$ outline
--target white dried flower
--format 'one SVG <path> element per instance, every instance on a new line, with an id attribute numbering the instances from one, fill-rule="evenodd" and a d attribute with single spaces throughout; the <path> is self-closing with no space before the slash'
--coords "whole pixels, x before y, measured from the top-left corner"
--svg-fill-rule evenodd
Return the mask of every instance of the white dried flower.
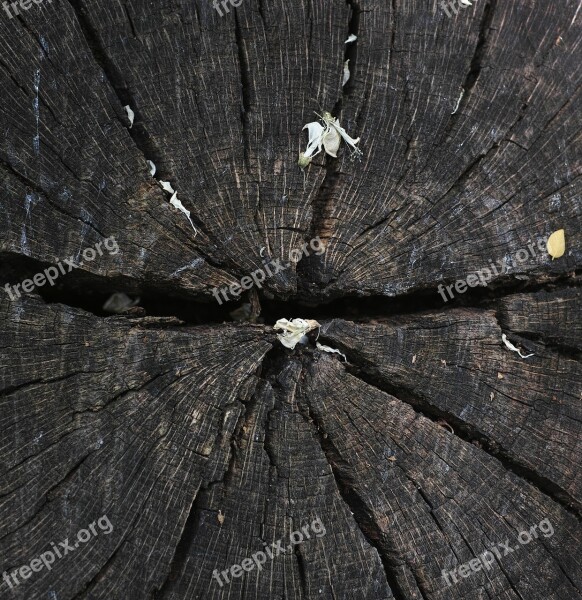
<path id="1" fill-rule="evenodd" d="M 353 34 L 350 34 L 346 41 L 344 43 L 346 44 L 351 43 L 357 40 L 357 36 Z"/>
<path id="2" fill-rule="evenodd" d="M 324 124 L 323 126 L 317 121 L 306 124 L 303 129 L 307 128 L 309 137 L 307 149 L 304 153 L 300 153 L 299 165 L 303 168 L 311 162 L 311 159 L 319 153 L 323 147 L 330 156 L 337 157 L 337 153 L 342 138 L 352 150 L 353 155 L 360 157 L 362 154 L 361 150 L 357 148 L 360 138 L 355 139 L 351 137 L 339 123 L 338 119 L 334 117 L 327 110 L 320 118 Z"/>
<path id="3" fill-rule="evenodd" d="M 350 136 L 347 133 L 344 128 L 340 126 L 338 119 L 333 117 L 330 112 L 324 112 L 323 116 L 321 117 L 326 124 L 327 128 L 331 128 L 335 129 L 352 150 L 355 155 L 359 156 L 363 155 L 360 149 L 355 146 L 360 142 L 360 138 L 355 139 Z"/>
<path id="4" fill-rule="evenodd" d="M 274 328 L 276 330 L 282 330 L 283 333 L 277 335 L 278 338 L 285 347 L 292 349 L 300 342 L 302 337 L 310 331 L 320 327 L 320 325 L 316 320 L 296 318 L 290 321 L 286 319 L 280 319 L 275 323 Z"/>

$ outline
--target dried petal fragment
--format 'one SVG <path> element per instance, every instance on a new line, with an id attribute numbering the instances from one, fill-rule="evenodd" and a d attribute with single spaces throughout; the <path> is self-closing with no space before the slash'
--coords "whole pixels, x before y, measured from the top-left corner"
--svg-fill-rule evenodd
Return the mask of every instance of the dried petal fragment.
<path id="1" fill-rule="evenodd" d="M 124 108 L 127 114 L 128 118 L 130 122 L 130 129 L 133 125 L 135 115 L 134 111 L 131 109 L 129 105 L 125 105 Z"/>
<path id="2" fill-rule="evenodd" d="M 346 362 L 347 362 L 347 358 L 345 354 L 344 354 L 338 350 L 326 345 L 323 345 L 318 342 L 316 342 L 316 347 L 321 351 L 329 353 L 336 353 L 343 357 Z"/>
<path id="3" fill-rule="evenodd" d="M 304 155 L 307 158 L 315 156 L 321 151 L 323 137 L 324 131 L 324 127 L 319 122 L 315 121 L 307 124 L 303 127 L 303 130 L 307 128 L 309 139 L 307 148 Z"/>
<path id="4" fill-rule="evenodd" d="M 515 346 L 508 340 L 506 335 L 502 333 L 502 340 L 507 347 L 509 349 L 514 352 L 518 353 L 521 358 L 525 359 L 535 355 L 532 353 L 525 355 L 522 354 L 520 349 Z"/>
<path id="5" fill-rule="evenodd" d="M 350 59 L 347 59 L 344 63 L 343 76 L 342 87 L 346 85 L 346 84 L 350 78 L 350 74 L 349 65 Z"/>
<path id="6" fill-rule="evenodd" d="M 323 138 L 323 145 L 326 153 L 333 157 L 337 158 L 337 152 L 339 148 L 341 140 L 339 133 L 334 129 L 330 128 L 325 131 Z"/>
<path id="7" fill-rule="evenodd" d="M 177 194 L 175 191 L 170 200 L 170 202 L 173 206 L 177 208 L 186 215 L 191 224 L 191 225 L 194 230 L 196 234 L 198 232 L 197 231 L 190 217 L 190 211 L 187 210 L 183 205 L 180 200 L 177 199 Z"/>
<path id="8" fill-rule="evenodd" d="M 162 188 L 163 189 L 171 194 L 174 194 L 174 190 L 170 183 L 166 181 L 162 181 L 160 180 L 159 182 Z"/>
<path id="9" fill-rule="evenodd" d="M 360 138 L 355 139 L 348 135 L 344 128 L 340 126 L 338 119 L 333 117 L 329 112 L 324 112 L 323 117 L 322 117 L 327 126 L 335 129 L 341 136 L 344 140 L 350 147 L 357 156 L 361 156 L 362 152 L 355 146 L 360 142 Z"/>

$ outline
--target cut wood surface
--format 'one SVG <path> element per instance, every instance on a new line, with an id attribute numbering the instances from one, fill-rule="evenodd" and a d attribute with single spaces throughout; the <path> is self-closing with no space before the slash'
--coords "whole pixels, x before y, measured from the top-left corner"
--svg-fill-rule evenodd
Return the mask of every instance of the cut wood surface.
<path id="1" fill-rule="evenodd" d="M 582 2 L 415 0 L 171 0 L 33 0 L 0 6 L 0 600 L 582 600 L 582 299 L 579 276 L 582 263 Z M 363 152 L 359 160 L 343 140 L 336 159 L 322 150 L 303 171 L 297 161 L 308 142 L 304 126 L 329 111 Z M 279 319 L 316 319 L 319 324 L 292 349 L 283 346 L 273 326 Z M 545 240 L 560 228 L 565 230 L 566 252 L 553 260 Z M 132 305 L 113 315 L 103 305 L 114 292 L 127 294 Z"/>

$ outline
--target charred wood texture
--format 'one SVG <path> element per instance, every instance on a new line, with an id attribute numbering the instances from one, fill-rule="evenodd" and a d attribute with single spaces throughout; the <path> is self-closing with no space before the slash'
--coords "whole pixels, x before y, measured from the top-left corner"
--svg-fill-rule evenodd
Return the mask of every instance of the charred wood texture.
<path id="1" fill-rule="evenodd" d="M 27 600 L 571 600 L 582 599 L 582 294 L 579 280 L 582 260 L 582 6 L 579 1 L 428 0 L 170 0 L 19 0 L 0 9 L 0 599 Z M 302 126 L 331 111 L 363 152 L 359 161 L 343 141 L 336 158 L 321 151 L 303 172 L 297 162 L 308 141 Z M 283 346 L 273 326 L 281 318 L 317 319 L 319 326 L 292 350 Z M 567 242 L 564 255 L 553 260 L 546 247 L 547 236 L 562 228 Z M 102 307 L 113 293 L 125 293 L 135 305 L 114 314 Z"/>

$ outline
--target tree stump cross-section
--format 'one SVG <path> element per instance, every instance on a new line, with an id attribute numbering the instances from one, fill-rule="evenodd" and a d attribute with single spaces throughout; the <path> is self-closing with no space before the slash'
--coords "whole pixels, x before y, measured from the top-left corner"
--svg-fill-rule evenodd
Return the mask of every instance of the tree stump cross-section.
<path id="1" fill-rule="evenodd" d="M 499 0 L 223 0 L 19 0 L 0 9 L 0 548 L 0 599 L 18 600 L 567 600 L 582 599 L 582 297 L 580 279 L 582 260 L 582 5 L 579 1 Z M 317 321 L 294 345 L 275 327 L 280 318 Z M 327 128 L 322 151 L 298 164 L 316 122 Z M 563 229 L 564 252 L 551 257 L 546 240 Z M 336 152 L 328 112 L 346 132 Z"/>

